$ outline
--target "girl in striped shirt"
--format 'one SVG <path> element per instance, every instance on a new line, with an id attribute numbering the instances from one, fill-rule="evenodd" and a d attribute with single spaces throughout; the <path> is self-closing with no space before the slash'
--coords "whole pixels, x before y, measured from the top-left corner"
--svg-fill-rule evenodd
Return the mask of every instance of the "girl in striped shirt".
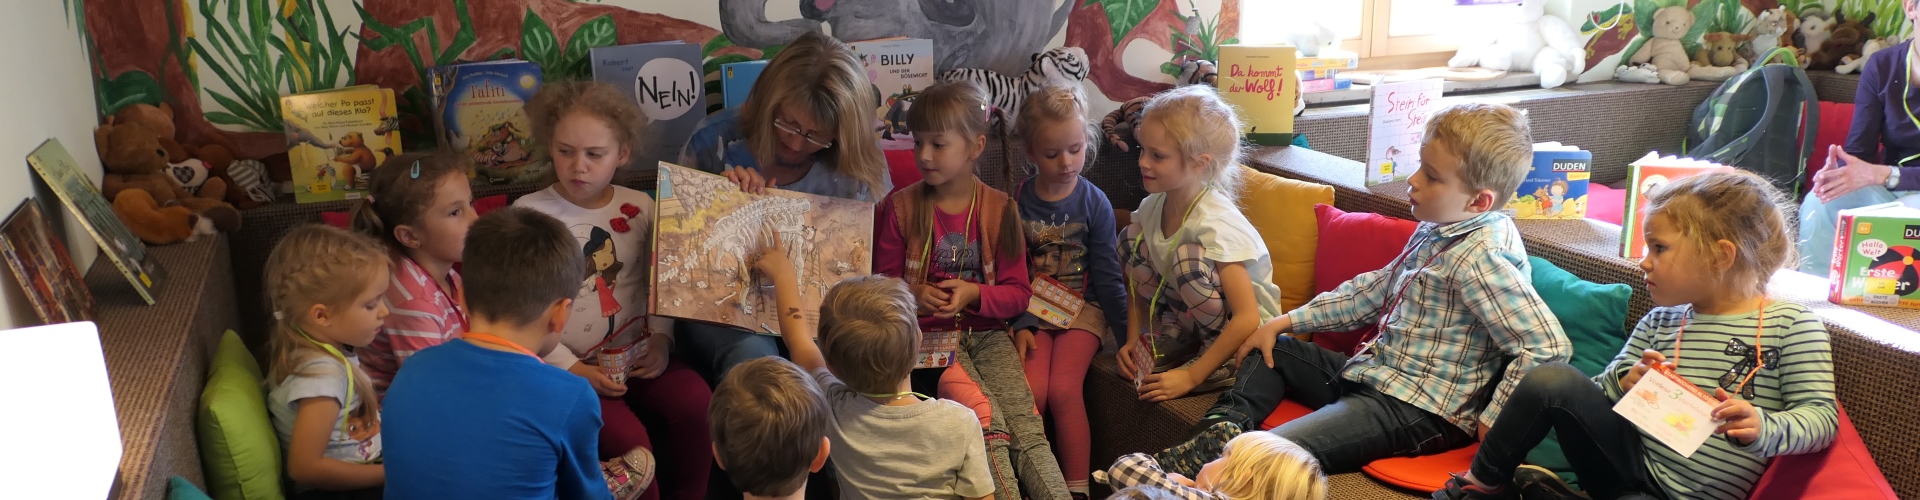
<path id="1" fill-rule="evenodd" d="M 1564 452 L 1594 500 L 1639 495 L 1672 498 L 1745 499 L 1773 457 L 1819 451 L 1830 445 L 1838 428 L 1829 337 L 1817 315 L 1798 304 L 1768 299 L 1765 292 L 1769 277 L 1791 260 L 1792 246 L 1780 207 L 1784 196 L 1756 174 L 1741 171 L 1698 175 L 1671 182 L 1651 192 L 1644 231 L 1649 252 L 1641 264 L 1655 308 L 1638 323 L 1620 354 L 1601 374 L 1590 379 L 1563 362 L 1540 366 L 1527 374 L 1484 439 L 1468 475 L 1455 478 L 1433 498 L 1571 498 L 1572 492 L 1548 471 L 1519 464 L 1548 431 L 1556 429 Z M 1716 433 L 1689 457 L 1676 452 L 1613 411 L 1613 405 L 1645 377 L 1662 375 L 1670 371 L 1720 401 L 1711 411 Z"/>
<path id="2" fill-rule="evenodd" d="M 384 319 L 384 327 L 361 352 L 361 360 L 377 392 L 382 395 L 405 360 L 416 352 L 458 338 L 468 330 L 468 318 L 458 303 L 460 279 L 453 267 L 461 258 L 466 232 L 477 218 L 467 175 L 467 163 L 459 154 L 428 152 L 395 156 L 373 171 L 368 196 L 359 201 L 352 214 L 352 228 L 386 244 L 391 277 L 385 298 L 391 314 Z"/>

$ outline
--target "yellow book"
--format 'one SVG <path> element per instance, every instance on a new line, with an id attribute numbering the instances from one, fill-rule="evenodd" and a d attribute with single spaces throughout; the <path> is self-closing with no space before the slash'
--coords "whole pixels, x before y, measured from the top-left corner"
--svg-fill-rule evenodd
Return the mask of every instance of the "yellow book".
<path id="1" fill-rule="evenodd" d="M 390 89 L 363 85 L 330 91 L 286 96 L 281 98 L 283 124 L 288 141 L 290 169 L 293 176 L 295 198 L 300 203 L 358 199 L 364 196 L 372 170 L 391 156 L 400 154 L 402 149 L 398 126 L 399 118 L 393 93 Z"/>
<path id="2" fill-rule="evenodd" d="M 1298 50 L 1288 45 L 1252 45 L 1230 44 L 1220 46 L 1217 87 L 1224 99 L 1236 108 L 1246 127 L 1242 132 L 1249 142 L 1260 145 L 1282 146 L 1291 145 L 1294 128 L 1294 109 L 1299 90 L 1296 58 Z"/>

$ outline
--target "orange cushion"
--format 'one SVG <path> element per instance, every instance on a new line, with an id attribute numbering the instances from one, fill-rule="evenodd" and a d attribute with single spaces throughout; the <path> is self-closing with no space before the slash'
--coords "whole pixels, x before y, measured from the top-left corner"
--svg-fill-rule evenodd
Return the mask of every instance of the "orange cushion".
<path id="1" fill-rule="evenodd" d="M 1243 184 L 1238 197 L 1242 211 L 1259 233 L 1268 250 L 1273 268 L 1272 282 L 1280 289 L 1280 309 L 1284 312 L 1291 311 L 1310 300 L 1314 294 L 1315 253 L 1318 241 L 1319 229 L 1315 209 L 1316 204 L 1334 204 L 1334 189 L 1330 186 L 1283 178 L 1243 166 Z"/>
<path id="2" fill-rule="evenodd" d="M 1288 399 L 1284 399 L 1273 412 L 1260 423 L 1260 430 L 1270 430 L 1313 412 L 1313 409 Z"/>
<path id="3" fill-rule="evenodd" d="M 1460 473 L 1469 469 L 1479 446 L 1477 442 L 1465 447 L 1437 454 L 1413 457 L 1393 457 L 1376 460 L 1363 467 L 1362 471 L 1370 477 L 1397 487 L 1429 493 L 1442 489 L 1452 473 Z"/>

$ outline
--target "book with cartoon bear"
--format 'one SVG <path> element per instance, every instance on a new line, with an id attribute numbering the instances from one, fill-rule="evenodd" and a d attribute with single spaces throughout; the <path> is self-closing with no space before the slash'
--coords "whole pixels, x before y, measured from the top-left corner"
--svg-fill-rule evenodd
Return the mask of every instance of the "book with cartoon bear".
<path id="1" fill-rule="evenodd" d="M 289 148 L 289 158 L 296 202 L 305 203 L 359 199 L 365 195 L 372 170 L 387 159 L 402 152 L 396 104 L 392 90 L 366 85 L 341 89 L 285 96 L 281 98 L 283 124 Z"/>

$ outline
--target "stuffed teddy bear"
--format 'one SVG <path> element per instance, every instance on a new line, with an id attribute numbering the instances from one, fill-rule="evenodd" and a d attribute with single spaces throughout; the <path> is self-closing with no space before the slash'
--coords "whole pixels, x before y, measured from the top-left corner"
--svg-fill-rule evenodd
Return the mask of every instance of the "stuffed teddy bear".
<path id="1" fill-rule="evenodd" d="M 223 180 L 207 179 L 200 190 L 210 196 L 202 197 L 192 195 L 169 173 L 168 152 L 154 132 L 141 125 L 117 123 L 117 117 L 109 117 L 107 122 L 95 130 L 95 143 L 105 172 L 102 178 L 102 195 L 113 202 L 116 212 L 135 235 L 150 244 L 167 244 L 185 241 L 211 230 L 230 231 L 239 228 L 240 214 L 232 206 L 220 200 L 227 188 Z M 185 208 L 187 214 L 195 217 L 182 218 L 175 207 Z"/>
<path id="2" fill-rule="evenodd" d="M 1812 61 L 1808 69 L 1817 70 L 1833 70 L 1850 58 L 1861 58 L 1864 43 L 1874 35 L 1869 27 L 1877 16 L 1870 12 L 1864 19 L 1848 20 L 1843 12 L 1835 12 L 1835 22 L 1828 37 L 1817 53 L 1810 56 Z"/>
<path id="3" fill-rule="evenodd" d="M 1686 52 L 1682 39 L 1695 23 L 1694 15 L 1684 7 L 1671 6 L 1659 9 L 1653 13 L 1653 21 L 1648 40 L 1628 60 L 1629 64 L 1616 68 L 1615 75 L 1617 80 L 1641 83 L 1663 83 L 1673 85 L 1682 85 L 1694 79 L 1709 80 L 1725 80 L 1740 71 L 1733 67 L 1719 67 L 1695 64 Z"/>
<path id="4" fill-rule="evenodd" d="M 1695 55 L 1694 67 L 1731 67 L 1738 71 L 1745 71 L 1749 65 L 1749 60 L 1738 53 L 1738 48 L 1742 42 L 1746 42 L 1752 40 L 1754 36 L 1742 34 L 1738 35 L 1726 32 L 1715 32 L 1702 35 L 1702 42 Z"/>
<path id="5" fill-rule="evenodd" d="M 229 144 L 216 141 L 196 147 L 182 145 L 175 141 L 174 111 L 166 102 L 156 106 L 141 103 L 126 106 L 114 115 L 118 123 L 143 127 L 153 131 L 158 138 L 162 147 L 168 151 L 168 162 L 176 178 L 183 180 L 183 186 L 190 192 L 202 197 L 218 198 L 242 210 L 254 208 L 269 202 L 272 198 L 256 199 L 244 189 L 233 189 L 240 186 L 229 172 L 229 167 L 236 159 Z M 184 180 L 190 170 L 205 170 L 207 179 L 218 179 L 229 189 L 219 190 L 203 190 L 201 183 Z M 222 140 L 224 136 L 214 136 Z"/>
<path id="6" fill-rule="evenodd" d="M 1809 67 L 1814 57 L 1820 52 L 1831 34 L 1831 30 L 1835 24 L 1831 17 L 1819 10 L 1802 12 L 1798 30 L 1794 35 L 1794 45 L 1802 50 L 1800 61 L 1803 69 Z"/>
<path id="7" fill-rule="evenodd" d="M 1539 74 L 1542 88 L 1556 88 L 1583 70 L 1585 52 L 1577 32 L 1565 20 L 1545 14 L 1545 5 L 1549 0 L 1522 0 L 1512 22 L 1494 23 L 1490 29 L 1474 31 L 1481 34 L 1481 39 L 1463 43 L 1457 52 L 1448 62 L 1448 66 L 1458 68 L 1476 66 L 1502 71 L 1530 71 Z"/>
<path id="8" fill-rule="evenodd" d="M 1757 63 L 1777 48 L 1784 47 L 1795 48 L 1796 58 L 1801 56 L 1805 53 L 1793 45 L 1793 38 L 1798 22 L 1796 16 L 1783 6 L 1761 11 L 1749 27 L 1746 34 L 1752 36 L 1742 55 L 1752 62 Z"/>
<path id="9" fill-rule="evenodd" d="M 1879 51 L 1897 45 L 1901 41 L 1893 37 L 1884 37 L 1868 40 L 1862 46 L 1861 55 L 1857 57 L 1848 56 L 1842 59 L 1842 63 L 1836 66 L 1834 72 L 1841 74 L 1849 74 L 1860 69 L 1866 62 L 1870 56 Z"/>

